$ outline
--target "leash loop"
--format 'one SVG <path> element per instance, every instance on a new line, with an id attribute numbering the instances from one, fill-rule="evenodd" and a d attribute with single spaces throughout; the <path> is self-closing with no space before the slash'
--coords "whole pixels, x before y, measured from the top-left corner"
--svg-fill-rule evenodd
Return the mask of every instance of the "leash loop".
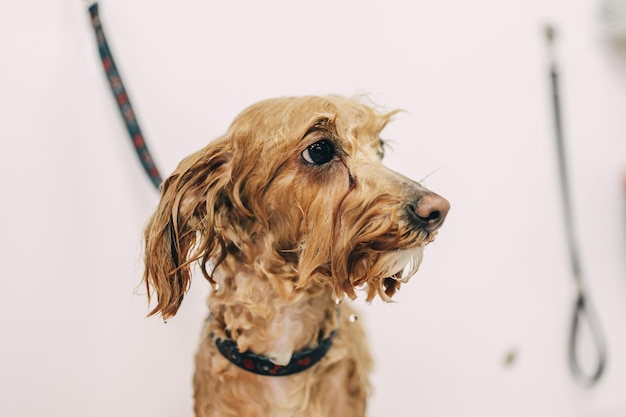
<path id="1" fill-rule="evenodd" d="M 606 346 L 599 322 L 591 307 L 587 301 L 584 292 L 579 292 L 574 305 L 572 321 L 569 336 L 568 350 L 569 366 L 573 376 L 582 386 L 591 387 L 600 380 L 605 370 L 607 357 Z M 581 366 L 579 360 L 578 342 L 580 329 L 585 318 L 596 350 L 597 360 L 594 370 L 589 373 L 584 371 Z"/>

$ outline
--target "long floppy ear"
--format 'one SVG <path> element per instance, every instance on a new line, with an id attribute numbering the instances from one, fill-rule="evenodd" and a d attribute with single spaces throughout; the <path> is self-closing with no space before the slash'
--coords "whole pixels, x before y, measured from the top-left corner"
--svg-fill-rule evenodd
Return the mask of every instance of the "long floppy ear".
<path id="1" fill-rule="evenodd" d="M 149 315 L 160 313 L 165 321 L 175 315 L 191 282 L 191 264 L 201 258 L 203 262 L 202 270 L 208 280 L 212 281 L 211 275 L 206 272 L 205 265 L 211 260 L 217 265 L 224 259 L 226 252 L 226 243 L 221 233 L 224 227 L 227 205 L 226 189 L 230 183 L 230 172 L 229 163 L 231 155 L 227 148 L 227 138 L 222 138 L 184 159 L 172 174 L 162 185 L 159 205 L 147 224 L 145 231 L 145 270 L 143 278 L 147 288 L 149 303 L 151 298 L 153 289 L 157 297 L 157 303 Z"/>

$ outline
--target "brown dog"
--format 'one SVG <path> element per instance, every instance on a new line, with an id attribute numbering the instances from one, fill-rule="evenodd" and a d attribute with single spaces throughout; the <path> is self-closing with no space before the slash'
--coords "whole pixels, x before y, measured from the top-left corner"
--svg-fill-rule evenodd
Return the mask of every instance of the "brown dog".
<path id="1" fill-rule="evenodd" d="M 424 246 L 433 240 L 448 211 L 450 203 L 423 186 L 381 165 L 385 145 L 379 135 L 395 112 L 382 114 L 352 99 L 333 97 L 280 98 L 257 103 L 239 114 L 224 136 L 184 160 L 163 184 L 161 202 L 146 228 L 145 283 L 156 292 L 158 302 L 150 314 L 160 313 L 165 320 L 175 314 L 190 283 L 190 265 L 197 261 L 214 290 L 207 301 L 210 313 L 197 355 L 194 382 L 196 415 L 204 417 L 318 416 L 349 417 L 364 416 L 369 388 L 368 375 L 371 363 L 363 329 L 353 319 L 352 307 L 340 301 L 345 297 L 356 298 L 355 288 L 364 287 L 369 301 L 377 294 L 386 301 L 418 270 Z"/>

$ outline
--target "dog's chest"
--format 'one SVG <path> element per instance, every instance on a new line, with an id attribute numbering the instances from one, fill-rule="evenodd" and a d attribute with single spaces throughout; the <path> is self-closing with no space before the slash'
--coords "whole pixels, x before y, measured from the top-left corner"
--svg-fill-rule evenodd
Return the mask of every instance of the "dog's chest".
<path id="1" fill-rule="evenodd" d="M 293 377 L 283 377 L 269 378 L 268 385 L 274 397 L 272 403 L 272 416 L 281 417 L 288 417 L 299 416 L 304 404 L 306 404 L 305 393 L 305 388 L 300 380 L 297 376 Z"/>
<path id="2" fill-rule="evenodd" d="M 270 349 L 267 355 L 276 363 L 282 365 L 288 364 L 294 351 L 295 346 L 303 337 L 303 331 L 304 327 L 298 314 L 295 314 L 292 308 L 286 308 L 280 318 L 272 323 L 271 328 L 271 333 L 275 335 Z"/>

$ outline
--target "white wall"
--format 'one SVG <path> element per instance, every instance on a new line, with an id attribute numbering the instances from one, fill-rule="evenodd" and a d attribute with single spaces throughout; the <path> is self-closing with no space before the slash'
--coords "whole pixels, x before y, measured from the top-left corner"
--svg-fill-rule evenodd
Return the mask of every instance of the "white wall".
<path id="1" fill-rule="evenodd" d="M 396 144 L 386 163 L 446 196 L 454 206 L 436 243 L 428 248 L 421 272 L 399 294 L 397 304 L 362 306 L 377 364 L 370 416 L 625 416 L 626 412 L 626 210 L 620 179 L 626 164 L 626 59 L 601 40 L 596 23 L 597 0 L 365 1 L 207 1 L 102 0 L 101 17 L 140 120 L 160 168 L 167 173 L 185 156 L 222 133 L 240 109 L 262 98 L 284 95 L 367 92 L 379 104 L 407 109 L 385 133 Z M 0 2 L 0 258 L 0 416 L 190 416 L 192 359 L 205 311 L 203 301 L 208 286 L 198 278 L 179 315 L 165 326 L 156 318 L 146 319 L 145 291 L 140 287 L 142 227 L 158 199 L 136 162 L 102 73 L 83 2 L 76 0 Z M 567 370 L 566 345 L 573 291 L 564 239 L 548 93 L 545 49 L 540 28 L 547 19 L 559 25 L 566 129 L 577 228 L 588 285 L 609 343 L 607 374 L 595 389 L 582 389 L 574 383 Z M 516 354 L 512 366 L 503 365 L 508 353 Z"/>

